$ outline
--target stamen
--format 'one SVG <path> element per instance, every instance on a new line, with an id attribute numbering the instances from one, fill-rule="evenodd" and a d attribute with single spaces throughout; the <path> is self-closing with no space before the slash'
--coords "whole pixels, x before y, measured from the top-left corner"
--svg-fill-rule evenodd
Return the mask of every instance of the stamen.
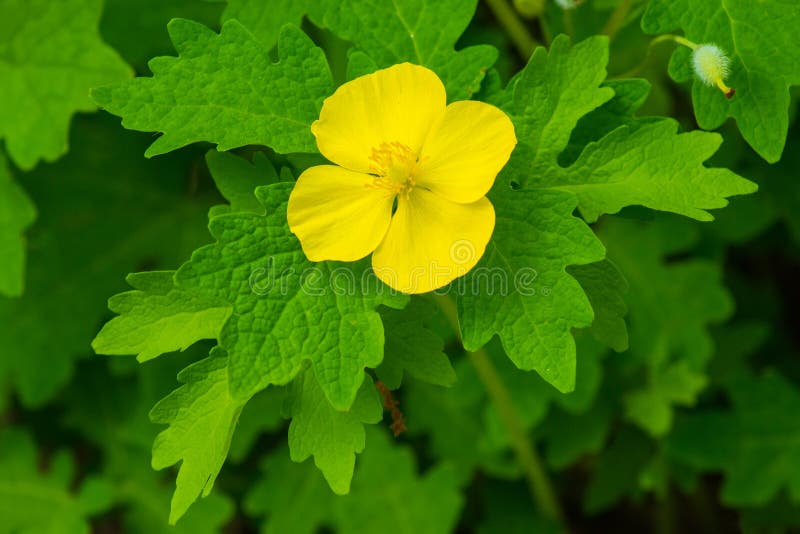
<path id="1" fill-rule="evenodd" d="M 407 198 L 416 184 L 416 175 L 419 161 L 414 151 L 406 145 L 397 141 L 389 143 L 385 142 L 374 148 L 369 158 L 374 164 L 370 166 L 370 171 L 376 176 L 371 184 L 367 184 L 366 187 L 384 189 L 391 195 L 405 194 Z"/>

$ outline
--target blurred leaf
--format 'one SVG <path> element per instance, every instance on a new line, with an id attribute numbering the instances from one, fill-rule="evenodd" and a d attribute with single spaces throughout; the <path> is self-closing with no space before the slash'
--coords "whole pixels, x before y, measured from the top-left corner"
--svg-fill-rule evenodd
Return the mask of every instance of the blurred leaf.
<path id="1" fill-rule="evenodd" d="M 0 532 L 40 532 L 73 534 L 90 532 L 89 518 L 105 511 L 111 503 L 111 489 L 106 482 L 93 478 L 85 479 L 76 494 L 71 492 L 75 468 L 73 460 L 69 454 L 62 451 L 51 458 L 47 472 L 40 472 L 35 444 L 25 431 L 12 427 L 0 430 Z"/>
<path id="2" fill-rule="evenodd" d="M 141 159 L 141 151 L 148 137 L 122 132 L 110 117 L 77 118 L 73 134 L 73 145 L 82 147 L 54 165 L 40 166 L 35 172 L 25 175 L 23 183 L 39 209 L 39 220 L 28 234 L 29 246 L 26 295 L 19 299 L 0 299 L 0 339 L 13 350 L 0 353 L 0 375 L 14 387 L 25 406 L 38 406 L 50 399 L 71 377 L 74 359 L 91 352 L 90 343 L 106 311 L 107 296 L 123 289 L 123 274 L 149 266 L 174 267 L 208 236 L 203 229 L 210 198 L 187 193 L 186 179 L 192 163 L 192 152 L 186 152 L 154 161 Z"/>
<path id="3" fill-rule="evenodd" d="M 4 259 L 0 267 L 0 293 L 14 298 L 22 295 L 24 286 L 26 259 L 25 241 L 21 234 L 35 221 L 37 211 L 26 194 L 15 181 L 9 169 L 4 155 L 0 151 L 0 256 Z"/>
<path id="4" fill-rule="evenodd" d="M 628 347 L 628 334 L 624 318 L 628 310 L 625 300 L 625 296 L 629 288 L 626 280 L 615 264 L 607 259 L 601 262 L 581 266 L 577 265 L 569 267 L 567 271 L 576 278 L 587 295 L 594 311 L 594 321 L 588 329 L 597 340 L 618 352 L 626 351 Z"/>
<path id="5" fill-rule="evenodd" d="M 337 500 L 335 514 L 339 534 L 356 534 L 364 532 L 378 532 L 387 530 L 401 534 L 436 534 L 452 531 L 456 524 L 463 502 L 454 473 L 447 465 L 438 464 L 421 475 L 417 473 L 417 469 L 411 449 L 392 444 L 385 431 L 375 428 L 368 430 L 369 447 L 360 459 L 350 494 Z"/>
<path id="6" fill-rule="evenodd" d="M 5 138 L 8 154 L 18 167 L 30 171 L 40 159 L 52 162 L 67 152 L 70 121 L 74 113 L 94 111 L 96 107 L 89 98 L 89 89 L 130 77 L 130 69 L 115 52 L 101 40 L 97 28 L 103 4 L 102 0 L 1 0 L 0 5 L 0 77 L 3 85 L 3 98 L 0 104 L 0 138 Z"/>
<path id="7" fill-rule="evenodd" d="M 765 504 L 778 495 L 779 490 L 786 489 L 793 501 L 800 502 L 800 423 L 796 415 L 800 409 L 800 390 L 777 374 L 767 374 L 761 377 L 743 376 L 729 389 L 733 405 L 731 410 L 701 411 L 681 418 L 668 440 L 668 450 L 674 457 L 702 470 L 721 470 L 726 476 L 721 496 L 724 503 L 734 506 Z"/>
<path id="8" fill-rule="evenodd" d="M 640 431 L 630 427 L 623 427 L 600 457 L 594 469 L 593 477 L 589 483 L 585 496 L 584 507 L 589 514 L 594 515 L 610 507 L 625 497 L 637 498 L 640 494 L 640 475 L 647 466 L 654 453 L 654 447 Z"/>
<path id="9" fill-rule="evenodd" d="M 611 259 L 618 265 L 630 284 L 627 300 L 629 308 L 630 364 L 643 364 L 647 373 L 646 384 L 629 391 L 625 403 L 627 417 L 655 436 L 666 434 L 671 425 L 673 405 L 693 406 L 697 395 L 708 383 L 703 370 L 713 354 L 713 342 L 707 328 L 712 324 L 724 321 L 733 311 L 732 299 L 721 283 L 721 267 L 713 262 L 699 259 L 668 261 L 667 256 L 688 249 L 694 239 L 687 223 L 678 219 L 662 217 L 648 223 L 619 219 L 606 221 L 600 232 Z"/>
<path id="10" fill-rule="evenodd" d="M 287 447 L 277 447 L 262 462 L 260 477 L 245 497 L 244 508 L 248 515 L 259 517 L 266 516 L 262 521 L 260 531 L 264 534 L 315 534 L 322 525 L 329 524 L 333 520 L 334 496 L 321 474 L 310 460 L 299 464 L 290 461 Z"/>

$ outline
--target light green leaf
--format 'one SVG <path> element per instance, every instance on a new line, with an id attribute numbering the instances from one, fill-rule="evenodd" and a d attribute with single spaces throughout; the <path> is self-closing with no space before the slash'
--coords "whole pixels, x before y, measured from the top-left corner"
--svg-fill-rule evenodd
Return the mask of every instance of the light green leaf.
<path id="1" fill-rule="evenodd" d="M 36 217 L 36 209 L 22 188 L 15 182 L 2 152 L 0 152 L 0 257 L 4 258 L 0 266 L 0 294 L 13 297 L 20 296 L 24 288 L 26 256 L 25 241 L 22 237 L 22 233 L 32 224 Z"/>
<path id="2" fill-rule="evenodd" d="M 176 288 L 173 281 L 174 271 L 155 271 L 128 275 L 127 281 L 135 290 L 119 294 L 109 299 L 109 308 L 119 315 L 104 325 L 91 345 L 97 354 L 118 355 L 135 354 L 140 362 L 146 361 L 168 352 L 185 349 L 196 342 L 205 339 L 216 339 L 231 313 L 230 305 L 226 302 Z"/>
<path id="3" fill-rule="evenodd" d="M 726 474 L 722 491 L 722 501 L 730 506 L 765 505 L 785 488 L 793 501 L 800 502 L 800 426 L 797 415 L 800 405 L 800 391 L 778 374 L 767 374 L 761 377 L 742 376 L 729 391 L 733 405 L 731 410 L 703 411 L 689 415 L 679 420 L 674 431 L 668 439 L 668 451 L 674 457 L 703 470 L 719 470 Z"/>
<path id="4" fill-rule="evenodd" d="M 209 357 L 186 368 L 177 377 L 184 384 L 156 404 L 150 413 L 153 423 L 169 424 L 169 428 L 161 432 L 154 441 L 152 464 L 154 469 L 163 469 L 181 461 L 171 507 L 169 520 L 172 525 L 183 515 L 200 494 L 208 496 L 227 455 L 237 421 L 246 400 L 234 399 L 229 393 L 227 357 L 221 349 L 215 347 Z"/>
<path id="5" fill-rule="evenodd" d="M 0 529 L 4 532 L 39 532 L 71 534 L 90 532 L 89 518 L 107 510 L 111 502 L 111 488 L 100 479 L 90 478 L 83 481 L 77 494 L 73 494 L 70 489 L 74 474 L 75 467 L 70 455 L 62 450 L 53 457 L 46 473 L 41 472 L 34 442 L 23 430 L 10 427 L 0 431 Z"/>
<path id="6" fill-rule="evenodd" d="M 443 352 L 444 342 L 436 333 L 426 327 L 436 311 L 430 303 L 420 299 L 414 299 L 402 310 L 387 310 L 381 314 L 386 334 L 383 363 L 376 369 L 376 375 L 392 390 L 400 387 L 404 374 L 435 385 L 452 386 L 456 380 L 456 375 L 447 355 Z"/>
<path id="7" fill-rule="evenodd" d="M 316 146 L 309 126 L 318 116 L 322 101 L 333 89 L 330 71 L 323 52 L 299 29 L 287 25 L 282 32 L 279 43 L 279 63 L 272 63 L 265 47 L 236 20 L 227 21 L 219 35 L 200 24 L 176 18 L 169 25 L 170 35 L 180 57 L 158 57 L 150 62 L 154 77 L 138 78 L 121 84 L 95 89 L 92 94 L 95 101 L 111 113 L 123 117 L 123 125 L 131 129 L 163 133 L 146 152 L 147 157 L 162 154 L 194 142 L 207 141 L 218 144 L 220 151 L 251 144 L 267 145 L 280 153 L 316 151 Z"/>
<path id="8" fill-rule="evenodd" d="M 231 390 L 235 398 L 246 399 L 270 384 L 283 385 L 291 381 L 309 360 L 326 397 L 336 409 L 345 410 L 350 407 L 364 378 L 363 368 L 377 366 L 383 358 L 384 329 L 375 307 L 383 304 L 398 308 L 405 304 L 406 296 L 394 294 L 375 277 L 363 262 L 348 265 L 340 270 L 334 262 L 313 264 L 307 260 L 295 236 L 290 232 L 286 218 L 286 206 L 293 183 L 281 183 L 257 189 L 257 195 L 266 210 L 265 216 L 242 212 L 219 216 L 211 219 L 210 230 L 220 242 L 197 250 L 190 261 L 179 270 L 176 279 L 179 288 L 226 300 L 233 306 L 233 313 L 220 334 L 220 346 L 229 353 Z"/>
<path id="9" fill-rule="evenodd" d="M 287 414 L 293 418 L 289 430 L 289 446 L 293 462 L 303 462 L 310 456 L 314 456 L 314 463 L 321 470 L 332 490 L 339 495 L 349 493 L 355 461 L 355 454 L 363 451 L 365 446 L 364 424 L 374 424 L 381 421 L 383 409 L 378 394 L 369 378 L 364 380 L 349 411 L 342 412 L 334 409 L 327 400 L 312 370 L 307 370 L 293 381 L 286 407 Z"/>
<path id="10" fill-rule="evenodd" d="M 800 85 L 800 45 L 795 34 L 786 28 L 796 28 L 800 22 L 800 4 L 788 1 L 715 0 L 651 0 L 641 25 L 647 33 L 663 33 L 681 29 L 687 38 L 699 44 L 712 43 L 722 48 L 731 58 L 730 74 L 726 80 L 726 84 L 737 90 L 735 96 L 729 100 L 715 87 L 710 87 L 695 79 L 692 90 L 695 115 L 700 126 L 706 129 L 716 129 L 730 117 L 734 118 L 744 138 L 764 159 L 772 163 L 780 159 L 786 140 L 791 86 Z M 691 71 L 691 56 L 685 48 L 679 48 L 675 55 L 670 70 L 673 77 L 679 71 L 685 74 L 677 77 L 677 81 L 687 81 Z"/>
<path id="11" fill-rule="evenodd" d="M 114 82 L 131 76 L 130 69 L 115 52 L 100 39 L 97 28 L 103 4 L 101 0 L 64 0 L 57 2 L 46 0 L 1 0 L 0 5 L 0 78 L 3 82 L 3 101 L 0 105 L 0 138 L 5 138 L 9 155 L 18 166 L 26 170 L 33 168 L 40 159 L 54 161 L 68 151 L 68 132 L 71 119 L 76 112 L 94 111 L 96 107 L 89 98 L 89 90 L 98 85 Z"/>

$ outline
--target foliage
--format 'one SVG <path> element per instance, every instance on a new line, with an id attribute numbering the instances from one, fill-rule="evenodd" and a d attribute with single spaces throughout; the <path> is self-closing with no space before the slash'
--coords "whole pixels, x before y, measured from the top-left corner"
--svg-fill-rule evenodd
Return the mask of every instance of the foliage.
<path id="1" fill-rule="evenodd" d="M 800 85 L 799 6 L 787 1 L 712 0 L 588 0 L 583 3 L 456 0 L 273 0 L 64 0 L 59 2 L 0 0 L 0 303 L 0 532 L 420 532 L 593 531 L 615 528 L 733 530 L 782 530 L 800 526 L 800 455 L 795 414 L 800 404 L 797 327 L 792 321 L 800 268 L 800 190 L 795 85 Z M 518 144 L 488 195 L 496 214 L 494 233 L 477 267 L 436 294 L 404 296 L 380 282 L 367 260 L 310 262 L 287 222 L 287 204 L 298 175 L 324 162 L 310 128 L 328 97 L 345 81 L 403 62 L 425 65 L 443 81 L 449 102 L 473 99 L 495 105 L 512 120 Z M 717 46 L 730 57 L 731 100 L 697 78 L 685 39 Z"/>

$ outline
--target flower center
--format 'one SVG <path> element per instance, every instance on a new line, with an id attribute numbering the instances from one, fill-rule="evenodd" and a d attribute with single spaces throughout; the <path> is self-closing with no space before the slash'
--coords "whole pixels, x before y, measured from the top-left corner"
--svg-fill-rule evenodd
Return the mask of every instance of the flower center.
<path id="1" fill-rule="evenodd" d="M 416 184 L 416 175 L 418 171 L 418 158 L 414 151 L 409 147 L 399 142 L 384 143 L 380 144 L 377 148 L 373 148 L 369 159 L 373 162 L 369 169 L 375 176 L 372 183 L 366 187 L 385 189 L 392 195 L 404 194 L 408 196 Z"/>

